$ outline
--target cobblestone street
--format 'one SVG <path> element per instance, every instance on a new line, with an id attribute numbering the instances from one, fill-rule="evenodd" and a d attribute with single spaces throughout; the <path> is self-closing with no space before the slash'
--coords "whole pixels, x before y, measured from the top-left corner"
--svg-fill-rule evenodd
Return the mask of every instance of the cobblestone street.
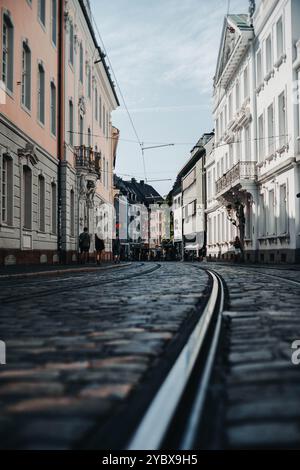
<path id="1" fill-rule="evenodd" d="M 1 447 L 42 448 L 70 448 L 76 444 L 80 446 L 102 426 L 110 415 L 117 413 L 119 406 L 139 383 L 146 372 L 156 367 L 163 352 L 171 357 L 182 344 L 184 333 L 177 344 L 176 339 L 181 328 L 186 323 L 187 333 L 192 324 L 196 310 L 195 305 L 201 302 L 208 280 L 207 275 L 201 271 L 196 271 L 188 265 L 174 264 L 137 264 L 128 267 L 91 274 L 83 273 L 45 279 L 2 281 L 1 296 L 4 307 L 1 317 L 1 335 L 7 346 L 7 365 L 0 370 L 0 395 L 2 414 L 0 419 Z M 163 363 L 159 366 L 160 374 L 164 373 Z"/>
<path id="2" fill-rule="evenodd" d="M 227 448 L 278 446 L 294 447 L 300 443 L 299 411 L 300 407 L 300 367 L 291 363 L 291 343 L 300 338 L 299 301 L 300 271 L 235 266 L 231 265 L 187 263 L 134 263 L 114 269 L 102 269 L 96 272 L 62 274 L 58 277 L 52 276 L 1 280 L 1 339 L 7 343 L 7 364 L 0 369 L 0 397 L 1 409 L 0 426 L 1 448 L 29 449 L 118 448 L 135 425 L 138 417 L 152 397 L 189 336 L 209 296 L 210 279 L 204 268 L 212 269 L 218 272 L 226 282 L 227 288 L 220 343 L 216 359 L 209 396 L 215 410 L 210 414 L 211 428 L 207 443 L 200 442 L 198 447 Z"/>

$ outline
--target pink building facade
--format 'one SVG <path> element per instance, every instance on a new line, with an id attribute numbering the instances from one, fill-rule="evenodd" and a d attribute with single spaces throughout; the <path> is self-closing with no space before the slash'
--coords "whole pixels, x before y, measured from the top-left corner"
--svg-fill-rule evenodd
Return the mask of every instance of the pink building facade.
<path id="1" fill-rule="evenodd" d="M 53 1 L 39 2 L 35 0 L 29 1 L 1 0 L 0 5 L 2 34 L 0 39 L 1 59 L 0 144 L 1 174 L 0 263 L 13 264 L 17 262 L 54 262 L 58 261 L 57 248 L 57 182 L 58 168 L 57 141 L 57 90 L 58 84 L 57 61 L 58 34 L 57 21 L 57 2 Z"/>
<path id="2" fill-rule="evenodd" d="M 55 263 L 60 261 L 75 262 L 78 257 L 78 235 L 86 225 L 92 237 L 91 252 L 94 248 L 94 235 L 97 230 L 99 208 L 113 203 L 113 171 L 119 132 L 111 125 L 111 113 L 119 104 L 103 54 L 98 45 L 92 25 L 90 6 L 88 0 L 0 0 L 1 15 L 0 60 L 0 140 L 1 190 L 0 207 L 1 211 L 0 228 L 0 263 L 6 265 L 20 263 Z M 106 239 L 106 258 L 110 257 L 111 239 Z"/>

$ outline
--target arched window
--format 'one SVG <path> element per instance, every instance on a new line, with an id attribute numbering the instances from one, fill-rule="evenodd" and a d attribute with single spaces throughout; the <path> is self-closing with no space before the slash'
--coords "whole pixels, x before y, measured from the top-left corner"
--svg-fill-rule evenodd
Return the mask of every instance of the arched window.
<path id="1" fill-rule="evenodd" d="M 13 90 L 13 56 L 14 50 L 13 51 L 14 44 L 13 46 L 14 31 L 12 22 L 8 15 L 4 13 L 3 17 L 2 38 L 2 80 L 6 86 L 6 88 L 12 92 Z"/>
<path id="2" fill-rule="evenodd" d="M 13 225 L 13 160 L 7 155 L 3 155 L 2 161 L 1 188 L 2 192 L 1 197 L 1 210 L 2 208 L 1 217 L 2 223 L 9 225 Z"/>
<path id="3" fill-rule="evenodd" d="M 38 179 L 38 204 L 39 202 L 38 210 L 38 214 L 39 230 L 42 232 L 46 231 L 45 230 L 45 179 L 41 174 Z"/>
<path id="4" fill-rule="evenodd" d="M 32 227 L 32 173 L 31 169 L 27 166 L 23 166 L 23 227 L 30 230 Z"/>

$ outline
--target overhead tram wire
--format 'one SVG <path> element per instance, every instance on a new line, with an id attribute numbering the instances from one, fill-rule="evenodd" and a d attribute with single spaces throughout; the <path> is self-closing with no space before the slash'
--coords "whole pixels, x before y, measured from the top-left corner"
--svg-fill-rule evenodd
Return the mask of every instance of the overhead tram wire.
<path id="1" fill-rule="evenodd" d="M 103 40 L 96 21 L 94 16 L 91 11 L 91 16 L 101 43 L 104 52 L 108 62 L 115 81 L 116 85 L 117 86 L 125 109 L 132 127 L 138 143 L 140 147 L 142 156 L 144 173 L 145 179 L 147 182 L 147 179 L 145 161 L 143 149 L 143 145 L 140 139 L 138 134 L 133 120 L 128 108 L 123 94 L 120 86 L 109 57 Z"/>

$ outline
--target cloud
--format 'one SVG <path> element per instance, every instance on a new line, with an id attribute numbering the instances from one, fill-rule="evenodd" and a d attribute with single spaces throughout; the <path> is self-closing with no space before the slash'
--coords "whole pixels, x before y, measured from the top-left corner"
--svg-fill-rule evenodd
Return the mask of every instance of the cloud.
<path id="1" fill-rule="evenodd" d="M 208 103 L 205 103 L 201 104 L 180 105 L 166 106 L 160 106 L 146 107 L 134 108 L 130 108 L 129 111 L 131 114 L 138 113 L 152 113 L 163 112 L 184 111 L 202 109 L 209 109 L 209 106 L 210 107 Z M 123 107 L 116 109 L 115 113 L 124 114 L 127 112 L 124 107 Z"/>

